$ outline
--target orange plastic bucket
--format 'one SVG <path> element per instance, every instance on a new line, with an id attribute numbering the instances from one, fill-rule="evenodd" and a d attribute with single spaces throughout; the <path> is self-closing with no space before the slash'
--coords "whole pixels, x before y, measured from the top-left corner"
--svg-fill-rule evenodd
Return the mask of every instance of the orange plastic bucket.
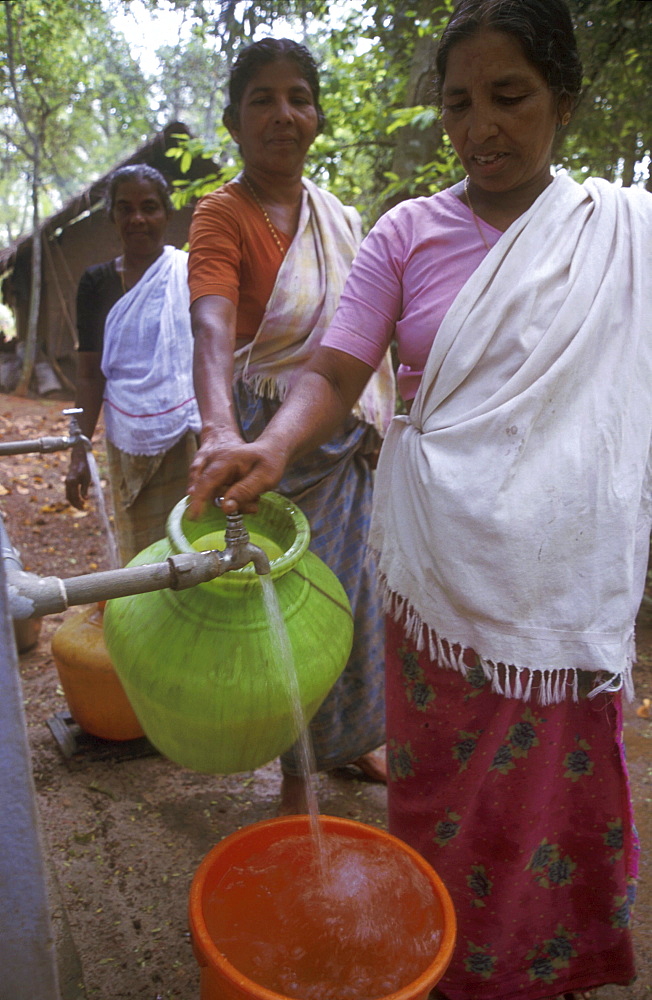
<path id="1" fill-rule="evenodd" d="M 55 664 L 72 718 L 85 732 L 105 740 L 126 741 L 143 737 L 144 732 L 127 697 L 104 644 L 103 625 L 103 612 L 105 601 L 86 608 L 64 621 L 54 633 L 51 646 Z"/>
<path id="2" fill-rule="evenodd" d="M 308 816 L 291 816 L 260 822 L 246 827 L 228 836 L 209 852 L 196 872 L 191 886 L 189 902 L 189 921 L 195 955 L 201 970 L 200 1000 L 283 1000 L 300 995 L 293 991 L 279 992 L 253 980 L 250 969 L 245 972 L 235 964 L 248 965 L 248 961 L 240 961 L 215 931 L 215 914 L 219 913 L 219 923 L 224 929 L 262 920 L 265 940 L 252 946 L 263 951 L 274 946 L 273 937 L 283 935 L 282 922 L 259 916 L 270 894 L 267 883 L 266 852 L 287 846 L 289 860 L 282 876 L 281 895 L 291 901 L 297 876 L 302 869 L 298 854 L 293 858 L 294 844 L 310 836 L 310 821 Z M 454 908 L 447 890 L 436 872 L 418 853 L 399 839 L 381 830 L 356 821 L 329 816 L 320 816 L 320 826 L 326 838 L 333 834 L 355 839 L 357 847 L 388 851 L 410 875 L 400 893 L 406 909 L 391 913 L 392 938 L 398 927 L 415 920 L 415 915 L 431 906 L 428 921 L 436 911 L 437 945 L 425 953 L 414 979 L 388 991 L 377 993 L 378 1000 L 424 1000 L 448 968 L 455 942 L 456 928 Z M 342 981 L 333 984 L 334 993 L 350 992 L 351 980 L 342 972 Z M 312 938 L 297 947 L 297 953 L 308 951 L 320 935 L 311 929 Z M 236 900 L 224 893 L 224 884 L 238 886 Z M 410 899 L 413 878 L 421 887 L 421 894 Z M 356 891 L 354 877 L 348 880 L 352 897 Z M 429 903 L 424 907 L 423 886 L 427 889 Z M 385 952 L 374 943 L 373 956 Z M 241 872 L 255 872 L 243 878 Z M 254 885 L 259 876 L 262 884 Z"/>

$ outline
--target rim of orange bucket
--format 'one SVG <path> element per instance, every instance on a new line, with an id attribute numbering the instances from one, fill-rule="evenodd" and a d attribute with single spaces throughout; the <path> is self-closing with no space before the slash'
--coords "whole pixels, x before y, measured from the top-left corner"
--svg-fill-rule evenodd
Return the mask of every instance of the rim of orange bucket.
<path id="1" fill-rule="evenodd" d="M 189 898 L 189 919 L 195 952 L 216 967 L 233 986 L 244 991 L 249 991 L 260 1000 L 288 1000 L 284 995 L 268 989 L 247 977 L 228 961 L 215 944 L 207 930 L 203 916 L 203 891 L 207 876 L 217 858 L 236 842 L 247 839 L 253 830 L 288 829 L 293 834 L 310 832 L 310 817 L 306 815 L 293 815 L 274 818 L 247 825 L 228 835 L 208 852 L 198 868 L 192 881 Z M 319 821 L 324 831 L 346 833 L 361 839 L 361 831 L 371 832 L 377 839 L 392 843 L 411 858 L 415 864 L 433 885 L 442 909 L 443 927 L 441 943 L 436 956 L 427 968 L 407 986 L 378 1000 L 414 1000 L 419 997 L 427 997 L 429 992 L 443 976 L 451 960 L 456 939 L 456 919 L 454 907 L 448 890 L 435 870 L 416 850 L 399 838 L 382 829 L 351 819 L 320 814 Z"/>

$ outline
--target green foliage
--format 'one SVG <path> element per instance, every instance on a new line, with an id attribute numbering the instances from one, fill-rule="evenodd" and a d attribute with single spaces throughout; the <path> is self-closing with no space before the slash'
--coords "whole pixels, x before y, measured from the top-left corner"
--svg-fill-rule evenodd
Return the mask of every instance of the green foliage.
<path id="1" fill-rule="evenodd" d="M 317 164 L 316 174 L 326 177 L 329 187 L 345 201 L 360 206 L 366 223 L 370 225 L 389 204 L 406 197 L 428 193 L 442 186 L 449 166 L 447 151 L 442 148 L 435 110 L 425 104 L 432 74 L 433 42 L 449 9 L 448 3 L 419 0 L 395 0 L 384 3 L 366 0 L 348 11 L 348 16 L 329 31 L 323 60 L 324 104 L 330 124 L 324 136 L 316 143 L 311 161 Z"/>
<path id="2" fill-rule="evenodd" d="M 382 4 L 372 0 L 364 0 L 352 5 L 292 2 L 282 4 L 282 13 L 299 31 L 321 67 L 321 98 L 328 124 L 313 146 L 307 168 L 308 175 L 327 186 L 344 201 L 359 207 L 369 226 L 391 201 L 420 193 L 429 193 L 447 183 L 453 164 L 450 147 L 442 139 L 435 111 L 421 100 L 428 88 L 433 41 L 450 9 L 449 0 L 391 0 Z M 189 11 L 202 23 L 197 33 L 227 60 L 263 26 L 269 26 L 279 11 L 278 3 L 186 3 L 181 0 L 174 6 Z M 220 179 L 232 177 L 238 168 L 237 151 L 224 129 L 218 128 L 215 137 L 202 133 L 203 145 L 183 143 L 180 163 L 188 163 L 188 154 L 200 150 L 220 164 Z M 185 197 L 195 196 L 202 186 L 190 184 Z"/>
<path id="3" fill-rule="evenodd" d="M 227 72 L 223 54 L 210 43 L 194 35 L 188 44 L 167 45 L 157 50 L 160 68 L 153 85 L 154 93 L 158 94 L 159 121 L 162 126 L 172 120 L 181 121 L 186 124 L 193 134 L 203 136 L 209 141 L 213 139 L 223 111 L 223 92 L 226 84 Z"/>
<path id="4" fill-rule="evenodd" d="M 624 184 L 630 184 L 642 178 L 641 161 L 652 154 L 652 3 L 635 0 L 571 0 L 570 4 L 577 29 L 578 44 L 584 65 L 584 93 L 569 130 L 560 160 L 579 180 L 590 173 L 610 179 L 621 178 Z"/>
<path id="5" fill-rule="evenodd" d="M 307 169 L 311 177 L 360 209 L 368 227 L 386 207 L 403 198 L 432 192 L 459 179 L 460 167 L 440 127 L 430 92 L 434 49 L 453 0 L 348 0 L 145 0 L 153 14 L 174 9 L 182 20 L 181 30 L 158 51 L 159 71 L 148 80 L 130 54 L 126 39 L 113 27 L 111 13 L 130 6 L 127 0 L 51 0 L 44 18 L 42 0 L 0 2 L 0 43 L 6 52 L 9 17 L 15 34 L 15 80 L 10 79 L 7 60 L 0 65 L 0 224 L 8 240 L 30 225 L 26 214 L 35 140 L 42 146 L 40 189 L 41 210 L 46 212 L 104 172 L 159 127 L 171 120 L 184 120 L 195 136 L 174 152 L 184 169 L 197 154 L 212 157 L 218 165 L 214 178 L 175 192 L 177 203 L 234 176 L 239 168 L 238 150 L 220 123 L 229 68 L 240 47 L 268 32 L 285 33 L 304 40 L 321 66 L 322 100 L 328 124 L 313 146 Z M 555 159 L 580 179 L 590 173 L 631 182 L 640 178 L 641 162 L 652 150 L 652 3 L 641 0 L 570 0 L 585 68 L 585 95 L 564 133 Z"/>
<path id="6" fill-rule="evenodd" d="M 227 152 L 223 154 L 222 150 L 232 141 L 225 127 L 221 126 L 218 130 L 218 142 L 208 145 L 201 138 L 184 135 L 176 135 L 177 145 L 166 152 L 166 156 L 179 161 L 180 170 L 186 174 L 194 160 L 201 158 L 212 160 L 220 164 L 219 172 L 212 173 L 195 180 L 173 181 L 172 201 L 175 207 L 179 208 L 215 189 L 215 187 L 232 179 L 238 173 L 239 167 Z"/>
<path id="7" fill-rule="evenodd" d="M 50 0 L 46 16 L 39 0 L 5 0 L 0 7 L 0 45 L 7 56 L 0 65 L 0 146 L 4 161 L 14 165 L 9 174 L 13 198 L 4 204 L 4 216 L 0 221 L 9 236 L 25 226 L 25 207 L 31 196 L 31 187 L 35 180 L 41 211 L 47 211 L 80 190 L 150 133 L 153 116 L 146 102 L 144 80 L 132 58 L 125 40 L 114 33 L 108 16 L 100 0 Z"/>
<path id="8" fill-rule="evenodd" d="M 392 119 L 386 128 L 386 132 L 389 136 L 398 129 L 411 125 L 416 127 L 425 129 L 435 124 L 437 120 L 437 112 L 435 108 L 430 106 L 415 105 L 414 107 L 402 108 L 392 113 L 391 117 Z"/>

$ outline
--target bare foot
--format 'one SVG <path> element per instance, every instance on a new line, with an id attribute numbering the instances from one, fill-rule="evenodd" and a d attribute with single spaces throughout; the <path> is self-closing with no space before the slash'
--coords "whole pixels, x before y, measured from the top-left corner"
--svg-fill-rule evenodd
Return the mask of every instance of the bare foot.
<path id="1" fill-rule="evenodd" d="M 280 816 L 295 815 L 300 815 L 308 813 L 308 806 L 305 781 L 302 777 L 290 775 L 283 773 L 281 787 L 280 804 L 276 814 Z"/>
<path id="2" fill-rule="evenodd" d="M 387 773 L 386 756 L 384 750 L 376 750 L 368 753 L 350 762 L 351 765 L 357 767 L 368 780 L 380 783 L 387 784 Z"/>

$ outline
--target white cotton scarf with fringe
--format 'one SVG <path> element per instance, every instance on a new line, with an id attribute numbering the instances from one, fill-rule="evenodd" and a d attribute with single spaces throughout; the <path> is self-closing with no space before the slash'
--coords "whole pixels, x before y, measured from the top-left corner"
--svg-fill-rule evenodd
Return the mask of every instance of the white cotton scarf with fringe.
<path id="1" fill-rule="evenodd" d="M 352 262 L 357 252 L 361 237 L 360 217 L 354 208 L 344 206 L 331 194 L 304 177 L 302 201 L 297 232 L 285 256 L 259 328 L 253 341 L 236 351 L 234 357 L 234 377 L 245 380 L 258 395 L 281 399 L 285 397 L 295 375 L 318 346 L 335 312 Z M 395 382 L 389 351 L 379 369 L 372 377 L 354 410 L 355 415 L 375 427 L 382 437 L 395 413 Z"/>
<path id="2" fill-rule="evenodd" d="M 641 189 L 622 189 L 592 178 L 581 186 L 561 173 L 501 238 L 461 290 L 438 330 L 410 416 L 395 418 L 384 443 L 377 472 L 370 539 L 385 584 L 387 609 L 444 665 L 465 672 L 462 651 L 473 648 L 498 694 L 528 699 L 534 681 L 544 704 L 577 696 L 578 670 L 595 672 L 592 694 L 622 687 L 631 698 L 635 618 L 645 583 L 652 509 L 652 196 Z"/>
<path id="3" fill-rule="evenodd" d="M 193 340 L 190 322 L 186 253 L 171 246 L 165 246 L 162 253 L 131 290 L 119 299 L 109 312 L 105 326 L 102 370 L 106 378 L 104 413 L 106 435 L 115 446 L 128 454 L 152 456 L 167 452 L 188 429 L 198 434 L 201 424 L 192 377 Z"/>

